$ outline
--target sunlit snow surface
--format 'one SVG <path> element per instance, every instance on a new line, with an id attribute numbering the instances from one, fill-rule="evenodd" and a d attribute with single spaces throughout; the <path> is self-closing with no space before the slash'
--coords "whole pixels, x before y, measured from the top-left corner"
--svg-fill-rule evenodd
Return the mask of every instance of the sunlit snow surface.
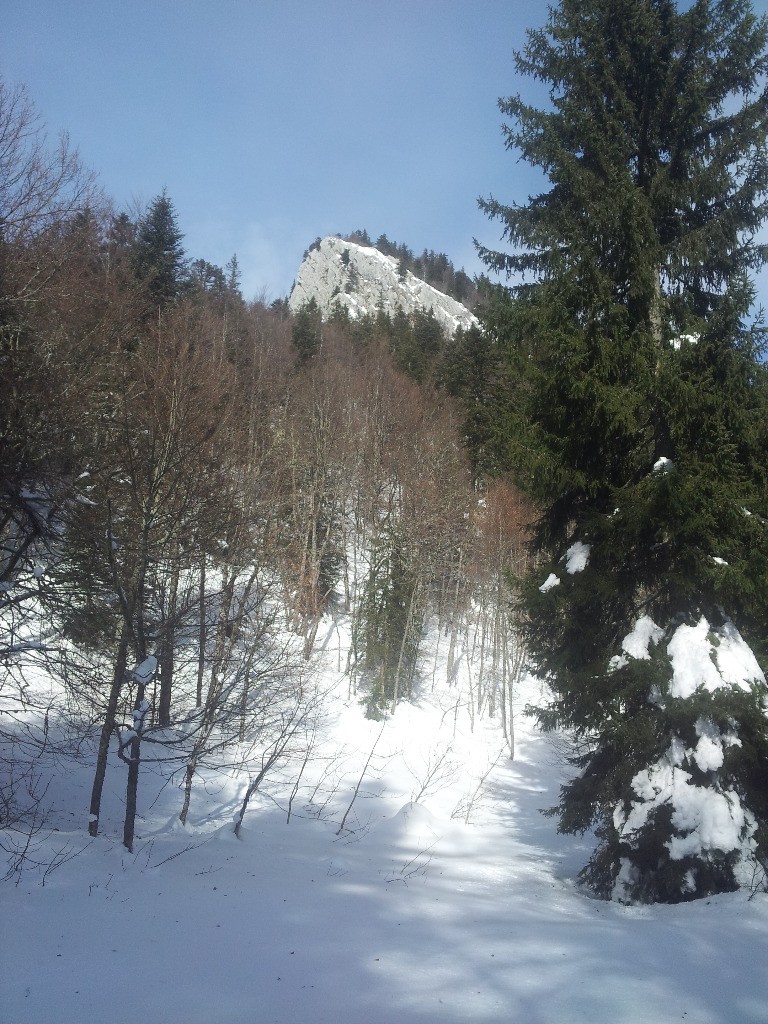
<path id="1" fill-rule="evenodd" d="M 102 836 L 88 845 L 85 833 L 91 777 L 89 764 L 68 764 L 50 789 L 52 835 L 46 851 L 74 857 L 42 881 L 32 873 L 1 890 L 0 1019 L 6 1024 L 377 1024 L 668 1024 L 764 1024 L 768 1019 L 768 975 L 762 964 L 768 938 L 768 901 L 744 892 L 675 907 L 629 908 L 590 899 L 574 885 L 574 875 L 590 854 L 590 838 L 564 837 L 539 809 L 553 804 L 564 775 L 562 745 L 543 737 L 518 713 L 516 759 L 510 762 L 496 721 L 469 717 L 468 650 L 460 652 L 454 686 L 445 684 L 446 637 L 441 640 L 436 662 L 426 658 L 416 706 L 403 705 L 385 726 L 365 719 L 343 673 L 348 638 L 327 619 L 318 638 L 318 680 L 336 687 L 315 761 L 308 767 L 288 825 L 285 807 L 293 776 L 273 783 L 246 817 L 242 841 L 232 836 L 231 817 L 242 791 L 237 779 L 210 780 L 209 792 L 195 790 L 189 829 L 173 825 L 182 800 L 179 789 L 142 769 L 137 852 L 128 856 L 119 841 L 125 768 L 113 757 L 107 777 Z M 343 834 L 336 833 L 376 737 L 377 748 Z M 516 696 L 517 709 L 542 695 L 530 679 Z M 432 773 L 418 804 L 410 802 Z"/>

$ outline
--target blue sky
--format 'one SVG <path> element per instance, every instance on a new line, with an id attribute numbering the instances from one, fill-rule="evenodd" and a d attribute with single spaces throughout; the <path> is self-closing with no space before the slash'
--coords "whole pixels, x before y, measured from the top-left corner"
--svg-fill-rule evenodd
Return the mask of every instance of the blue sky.
<path id="1" fill-rule="evenodd" d="M 478 195 L 523 202 L 538 185 L 531 171 L 503 148 L 497 97 L 521 91 L 536 103 L 544 99 L 535 82 L 517 79 L 512 52 L 523 45 L 525 29 L 544 24 L 548 10 L 542 0 L 197 0 L 3 0 L 0 66 L 7 83 L 23 82 L 53 135 L 65 129 L 118 208 L 149 201 L 166 186 L 176 208 L 188 255 L 223 265 L 237 252 L 246 297 L 287 295 L 303 252 L 316 236 L 363 228 L 411 246 L 442 251 L 472 274 L 482 269 L 474 253 L 473 236 L 495 247 L 500 230 L 476 208 Z M 752 5 L 764 12 L 768 0 Z"/>

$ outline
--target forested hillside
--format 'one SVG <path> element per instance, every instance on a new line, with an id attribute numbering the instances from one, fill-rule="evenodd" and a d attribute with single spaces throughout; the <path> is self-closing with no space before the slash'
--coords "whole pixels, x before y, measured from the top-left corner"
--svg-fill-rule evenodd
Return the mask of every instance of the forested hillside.
<path id="1" fill-rule="evenodd" d="M 385 719 L 418 693 L 428 675 L 422 648 L 431 629 L 447 639 L 448 681 L 463 637 L 473 636 L 469 715 L 496 719 L 512 752 L 514 684 L 528 665 L 548 688 L 531 712 L 543 729 L 563 736 L 569 768 L 556 810 L 562 832 L 596 836 L 581 880 L 602 897 L 632 902 L 680 902 L 742 887 L 749 872 L 764 886 L 768 834 L 766 704 L 767 427 L 765 327 L 751 318 L 751 274 L 768 256 L 756 235 L 768 215 L 767 22 L 738 0 L 680 10 L 669 0 L 625 0 L 621 19 L 601 0 L 583 5 L 564 0 L 517 58 L 518 71 L 550 83 L 556 106 L 538 110 L 514 96 L 501 101 L 506 144 L 543 172 L 548 188 L 525 206 L 480 200 L 513 251 L 479 248 L 489 270 L 508 274 L 510 286 L 468 281 L 446 257 L 377 239 L 372 260 L 411 284 L 416 273 L 473 304 L 482 293 L 482 321 L 448 338 L 430 309 L 321 312 L 316 303 L 245 301 L 236 256 L 223 269 L 185 250 L 183 230 L 166 189 L 142 210 L 115 210 L 65 141 L 49 146 L 24 89 L 0 86 L 2 408 L 0 412 L 0 708 L 2 839 L 12 878 L 26 869 L 30 839 L 44 822 L 46 781 L 35 768 L 42 750 L 65 759 L 93 753 L 87 831 L 99 836 L 105 779 L 116 767 L 125 774 L 123 846 L 133 850 L 143 764 L 163 765 L 183 790 L 178 819 L 185 824 L 201 778 L 211 766 L 249 777 L 235 825 L 271 772 L 306 761 L 321 694 L 307 683 L 323 617 L 345 616 L 351 638 L 341 670 L 368 717 Z M 349 250 L 333 236 L 329 260 L 348 270 Z M 345 244 L 371 243 L 363 230 Z"/>
<path id="2" fill-rule="evenodd" d="M 756 966 L 768 905 L 768 333 L 754 283 L 768 261 L 768 22 L 745 0 L 558 0 L 513 58 L 517 79 L 533 89 L 499 99 L 504 148 L 534 171 L 527 201 L 515 182 L 478 202 L 501 238 L 475 248 L 490 277 L 470 278 L 443 254 L 355 231 L 311 243 L 288 297 L 245 296 L 236 254 L 223 266 L 189 249 L 170 186 L 124 209 L 107 196 L 66 137 L 50 140 L 25 88 L 0 81 L 0 875 L 6 908 L 0 929 L 0 1015 L 16 1024 L 161 1022 L 165 1024 L 464 1024 L 468 1022 L 764 1024 L 768 1017 L 768 979 Z"/>
<path id="3" fill-rule="evenodd" d="M 482 616 L 488 679 L 478 678 L 478 699 L 508 717 L 515 664 L 507 613 L 508 574 L 522 557 L 524 507 L 509 486 L 499 482 L 478 493 L 453 400 L 435 386 L 446 341 L 430 317 L 382 317 L 324 323 L 309 308 L 292 317 L 283 304 L 246 303 L 240 292 L 236 257 L 224 270 L 186 253 L 172 201 L 165 191 L 137 216 L 114 211 L 71 151 L 48 151 L 24 92 L 3 87 L 0 104 L 5 145 L 3 263 L 2 551 L 0 724 L 4 823 L 28 835 L 44 815 L 44 788 L 34 764 L 55 736 L 63 760 L 96 741 L 88 829 L 96 837 L 106 772 L 125 771 L 127 783 L 124 843 L 132 848 L 141 764 L 164 762 L 185 779 L 179 813 L 185 821 L 202 765 L 243 759 L 243 740 L 262 737 L 265 774 L 299 744 L 316 699 L 306 688 L 302 667 L 312 654 L 321 617 L 336 610 L 350 614 L 353 643 L 346 670 L 369 716 L 388 713 L 413 693 L 426 621 L 436 619 L 455 644 L 469 614 Z M 4 831 L 11 873 L 23 866 L 25 845 Z"/>

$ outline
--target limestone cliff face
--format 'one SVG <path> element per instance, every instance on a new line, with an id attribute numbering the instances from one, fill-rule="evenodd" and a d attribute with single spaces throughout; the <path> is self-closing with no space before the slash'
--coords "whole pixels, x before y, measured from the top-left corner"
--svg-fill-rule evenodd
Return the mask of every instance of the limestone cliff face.
<path id="1" fill-rule="evenodd" d="M 452 336 L 459 327 L 466 329 L 477 323 L 476 319 L 465 306 L 414 276 L 409 270 L 400 277 L 397 260 L 376 250 L 330 236 L 323 239 L 318 247 L 308 253 L 301 265 L 288 303 L 294 312 L 314 298 L 323 316 L 328 316 L 336 303 L 349 311 L 349 316 L 356 318 L 367 314 L 374 315 L 380 307 L 390 317 L 399 309 L 408 314 L 418 310 L 431 310 L 445 332 Z"/>

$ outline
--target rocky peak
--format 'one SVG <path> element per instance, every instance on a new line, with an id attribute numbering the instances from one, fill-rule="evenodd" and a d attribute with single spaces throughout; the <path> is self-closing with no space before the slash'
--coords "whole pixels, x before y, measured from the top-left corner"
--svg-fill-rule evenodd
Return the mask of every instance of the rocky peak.
<path id="1" fill-rule="evenodd" d="M 399 274 L 398 260 L 371 247 L 367 247 L 330 235 L 308 252 L 301 265 L 289 299 L 290 309 L 295 311 L 314 299 L 324 317 L 329 316 L 336 304 L 346 309 L 353 318 L 375 314 L 380 307 L 388 316 L 393 316 L 399 309 L 409 314 L 418 310 L 431 310 L 445 332 L 452 336 L 459 327 L 466 329 L 478 322 L 464 305 L 416 277 L 410 270 Z"/>

